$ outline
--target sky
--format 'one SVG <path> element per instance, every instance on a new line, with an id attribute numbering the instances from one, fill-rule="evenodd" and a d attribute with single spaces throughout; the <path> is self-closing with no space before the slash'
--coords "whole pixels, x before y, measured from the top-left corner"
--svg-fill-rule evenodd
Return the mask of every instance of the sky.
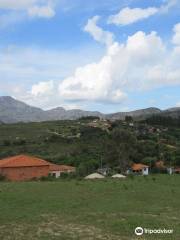
<path id="1" fill-rule="evenodd" d="M 48 109 L 60 106 L 69 109 L 97 110 L 106 113 L 131 110 L 150 107 L 157 107 L 163 109 L 180 106 L 180 0 L 88 0 L 0 0 L 0 96 L 8 95 L 34 106 Z"/>

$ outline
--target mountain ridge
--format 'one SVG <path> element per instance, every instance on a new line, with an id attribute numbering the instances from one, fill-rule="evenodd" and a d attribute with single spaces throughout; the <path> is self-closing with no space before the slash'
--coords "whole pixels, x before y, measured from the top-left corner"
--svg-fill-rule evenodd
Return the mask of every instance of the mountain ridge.
<path id="1" fill-rule="evenodd" d="M 39 108 L 31 106 L 21 101 L 17 100 L 10 96 L 2 96 L 0 99 L 0 123 L 30 122 L 54 121 L 55 120 L 74 120 L 78 119 L 82 117 L 92 116 L 96 116 L 102 118 L 112 120 L 123 120 L 126 116 L 130 116 L 136 119 L 142 119 L 152 115 L 159 114 L 163 116 L 171 116 L 175 118 L 180 117 L 180 107 L 170 108 L 171 109 L 162 110 L 158 108 L 152 107 L 149 108 L 136 110 L 128 112 L 118 112 L 109 114 L 105 114 L 97 111 L 87 111 L 79 109 L 66 110 L 62 107 L 59 107 L 48 110 L 43 110 Z"/>

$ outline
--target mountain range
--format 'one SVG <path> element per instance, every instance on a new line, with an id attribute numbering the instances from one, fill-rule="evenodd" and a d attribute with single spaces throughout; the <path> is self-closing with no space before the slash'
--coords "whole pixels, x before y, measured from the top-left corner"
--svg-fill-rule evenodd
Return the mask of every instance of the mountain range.
<path id="1" fill-rule="evenodd" d="M 39 122 L 43 121 L 66 120 L 74 120 L 82 117 L 91 116 L 97 116 L 101 118 L 113 120 L 123 120 L 127 116 L 131 116 L 136 119 L 143 119 L 156 114 L 164 116 L 170 116 L 174 118 L 180 117 L 180 108 L 173 108 L 165 110 L 161 110 L 157 108 L 149 108 L 137 110 L 129 112 L 120 112 L 109 114 L 104 114 L 100 112 L 96 111 L 86 111 L 78 109 L 71 110 L 67 110 L 61 107 L 55 108 L 50 110 L 46 110 L 46 111 L 36 107 L 30 106 L 25 103 L 15 99 L 9 96 L 2 96 L 0 99 L 0 123 L 5 123 L 28 122 Z"/>

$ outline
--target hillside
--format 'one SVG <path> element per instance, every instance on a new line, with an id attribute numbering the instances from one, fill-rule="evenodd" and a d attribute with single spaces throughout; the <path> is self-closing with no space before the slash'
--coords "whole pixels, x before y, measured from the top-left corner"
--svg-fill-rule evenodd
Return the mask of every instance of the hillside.
<path id="1" fill-rule="evenodd" d="M 16 100 L 11 97 L 7 96 L 3 97 L 0 97 L 0 121 L 4 122 L 4 123 L 23 122 L 40 121 L 44 121 L 42 120 L 46 119 L 46 115 L 44 111 L 39 108 L 33 107 L 26 104 L 20 101 Z"/>
<path id="2" fill-rule="evenodd" d="M 119 167 L 123 172 L 131 162 L 140 162 L 153 165 L 157 160 L 163 160 L 167 166 L 180 166 L 180 126 L 178 121 L 171 120 L 168 118 L 160 118 L 151 118 L 146 121 L 130 122 L 119 121 L 94 120 L 91 118 L 86 118 L 78 120 L 71 120 L 47 122 L 31 123 L 0 124 L 0 159 L 18 154 L 27 154 L 36 156 L 56 163 L 69 164 L 76 166 L 80 175 L 84 175 L 94 171 L 102 165 L 114 168 Z"/>
<path id="3" fill-rule="evenodd" d="M 108 119 L 115 120 L 124 120 L 126 116 L 130 116 L 136 119 L 143 119 L 148 117 L 149 116 L 157 114 L 161 114 L 163 111 L 157 108 L 146 108 L 148 109 L 134 110 L 136 111 L 126 112 L 120 112 L 112 114 L 108 114 L 107 117 Z"/>
<path id="4" fill-rule="evenodd" d="M 52 109 L 46 111 L 26 104 L 13 98 L 8 96 L 3 96 L 5 97 L 0 97 L 0 122 L 8 123 L 25 122 L 40 122 L 45 121 L 68 120 L 74 120 L 78 119 L 82 117 L 93 116 L 97 116 L 104 119 L 115 120 L 124 120 L 126 116 L 130 116 L 137 120 L 141 120 L 153 115 L 157 115 L 168 116 L 175 118 L 180 117 L 180 108 L 176 108 L 168 109 L 163 111 L 157 108 L 150 108 L 137 110 L 129 112 L 120 112 L 109 114 L 104 114 L 97 111 L 86 111 L 78 109 L 68 110 L 61 107 L 56 108 Z"/>

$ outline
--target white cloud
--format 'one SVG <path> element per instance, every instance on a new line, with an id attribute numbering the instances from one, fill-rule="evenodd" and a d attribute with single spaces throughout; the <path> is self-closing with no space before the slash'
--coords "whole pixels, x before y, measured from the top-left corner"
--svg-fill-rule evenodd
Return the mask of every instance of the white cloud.
<path id="1" fill-rule="evenodd" d="M 89 34 L 93 36 L 93 38 L 97 41 L 105 44 L 108 45 L 112 44 L 114 39 L 114 35 L 110 32 L 109 31 L 105 31 L 101 28 L 98 26 L 97 25 L 98 20 L 99 22 L 100 17 L 98 16 L 94 16 L 93 18 L 89 19 L 87 24 L 84 28 L 84 31 L 88 32 Z"/>
<path id="2" fill-rule="evenodd" d="M 169 10 L 170 9 L 175 6 L 179 4 L 179 1 L 178 3 L 179 0 L 164 0 L 165 4 L 162 5 L 159 9 L 160 13 L 167 13 Z"/>
<path id="3" fill-rule="evenodd" d="M 51 95 L 53 93 L 54 87 L 54 83 L 51 79 L 51 81 L 44 82 L 40 82 L 36 84 L 33 85 L 31 90 L 31 94 L 35 96 L 47 95 Z"/>
<path id="4" fill-rule="evenodd" d="M 8 10 L 10 11 L 8 15 L 6 12 L 6 15 L 11 17 L 12 13 L 12 11 L 15 12 L 22 13 L 20 14 L 25 13 L 30 17 L 35 17 L 50 18 L 54 16 L 55 14 L 55 9 L 54 11 L 55 4 L 55 0 L 0 0 L 0 9 L 3 10 Z M 6 25 L 8 24 L 8 16 Z M 1 17 L 0 19 L 0 23 L 2 26 L 1 21 Z M 14 22 L 16 22 L 16 20 L 14 17 Z M 12 22 L 13 21 L 9 22 L 12 23 Z"/>
<path id="5" fill-rule="evenodd" d="M 44 108 L 48 108 L 61 105 L 65 106 L 70 105 L 64 103 L 62 97 L 58 93 L 58 86 L 59 82 L 70 74 L 73 74 L 75 67 L 76 69 L 79 65 L 83 65 L 98 59 L 103 55 L 104 51 L 96 47 L 77 49 L 67 51 L 57 50 L 47 50 L 49 49 L 31 47 L 27 48 L 19 47 L 11 45 L 5 48 L 0 47 L 0 94 L 9 95 L 13 96 L 32 105 L 38 106 Z M 38 82 L 48 82 L 53 79 L 54 84 L 53 95 L 43 94 L 35 96 L 32 92 L 31 94 L 32 86 L 38 84 Z M 84 56 L 88 56 L 85 59 Z"/>
<path id="6" fill-rule="evenodd" d="M 36 17 L 41 17 L 50 18 L 54 16 L 55 15 L 55 11 L 49 6 L 37 7 L 39 6 L 35 6 L 33 7 L 28 9 L 28 12 L 29 16 Z"/>
<path id="7" fill-rule="evenodd" d="M 180 23 L 179 23 L 175 25 L 174 28 L 174 33 L 173 40 L 172 40 L 175 45 L 179 45 L 180 47 Z"/>
<path id="8" fill-rule="evenodd" d="M 128 37 L 126 44 L 122 44 L 115 42 L 107 48 L 107 51 L 105 55 L 99 62 L 95 62 L 76 69 L 75 73 L 71 77 L 65 78 L 63 82 L 60 83 L 59 88 L 59 93 L 64 99 L 78 101 L 114 102 L 121 103 L 129 93 L 135 91 L 141 93 L 141 91 L 167 86 L 180 85 L 180 71 L 177 62 L 177 58 L 172 51 L 168 49 L 156 32 L 152 32 L 149 34 L 140 31 Z"/>
<path id="9" fill-rule="evenodd" d="M 41 1 L 37 0 L 0 0 L 0 8 L 3 9 L 7 9 L 12 10 L 10 9 L 16 10 L 21 9 L 25 9 Z"/>
<path id="10" fill-rule="evenodd" d="M 180 101 L 176 103 L 176 107 L 180 107 Z"/>
<path id="11" fill-rule="evenodd" d="M 166 0 L 165 3 L 158 8 L 157 7 L 139 8 L 131 8 L 127 7 L 120 10 L 118 14 L 113 15 L 109 16 L 108 21 L 109 24 L 113 24 L 122 26 L 131 24 L 148 18 L 158 13 L 161 14 L 166 13 L 168 12 L 170 8 L 174 7 L 178 2 L 177 0 Z"/>
<path id="12" fill-rule="evenodd" d="M 0 75 L 3 80 L 0 80 L 1 86 L 1 92 L 6 92 L 30 104 L 46 108 L 57 106 L 89 105 L 95 103 L 97 105 L 103 103 L 122 103 L 132 92 L 141 95 L 142 91 L 147 91 L 150 89 L 156 89 L 160 87 L 176 86 L 180 86 L 180 72 L 179 68 L 180 56 L 179 42 L 177 40 L 177 34 L 179 31 L 178 23 L 174 28 L 172 39 L 173 44 L 170 49 L 156 32 L 147 33 L 140 31 L 128 37 L 124 44 L 114 42 L 108 45 L 105 53 L 94 56 L 96 49 L 92 49 L 67 54 L 56 51 L 52 51 L 32 49 L 21 49 L 11 46 L 7 49 L 0 49 Z M 94 55 L 89 57 L 92 53 Z M 88 56 L 89 58 L 83 56 Z"/>
<path id="13" fill-rule="evenodd" d="M 61 84 L 60 82 L 59 91 L 60 95 L 65 99 L 70 100 L 83 101 L 81 100 L 94 101 L 107 101 L 112 102 L 110 101 L 116 102 L 120 101 L 124 99 L 125 95 L 120 89 L 112 88 L 112 84 L 113 79 L 111 75 L 112 62 L 111 49 L 108 54 L 102 58 L 102 60 L 98 63 L 94 63 L 78 68 L 73 76 L 64 80 Z"/>
<path id="14" fill-rule="evenodd" d="M 144 9 L 140 8 L 136 8 L 132 9 L 128 7 L 127 7 L 123 9 L 116 15 L 109 16 L 108 23 L 112 23 L 118 25 L 126 25 L 131 24 L 138 21 L 149 17 L 157 13 L 159 9 L 151 7 Z"/>

